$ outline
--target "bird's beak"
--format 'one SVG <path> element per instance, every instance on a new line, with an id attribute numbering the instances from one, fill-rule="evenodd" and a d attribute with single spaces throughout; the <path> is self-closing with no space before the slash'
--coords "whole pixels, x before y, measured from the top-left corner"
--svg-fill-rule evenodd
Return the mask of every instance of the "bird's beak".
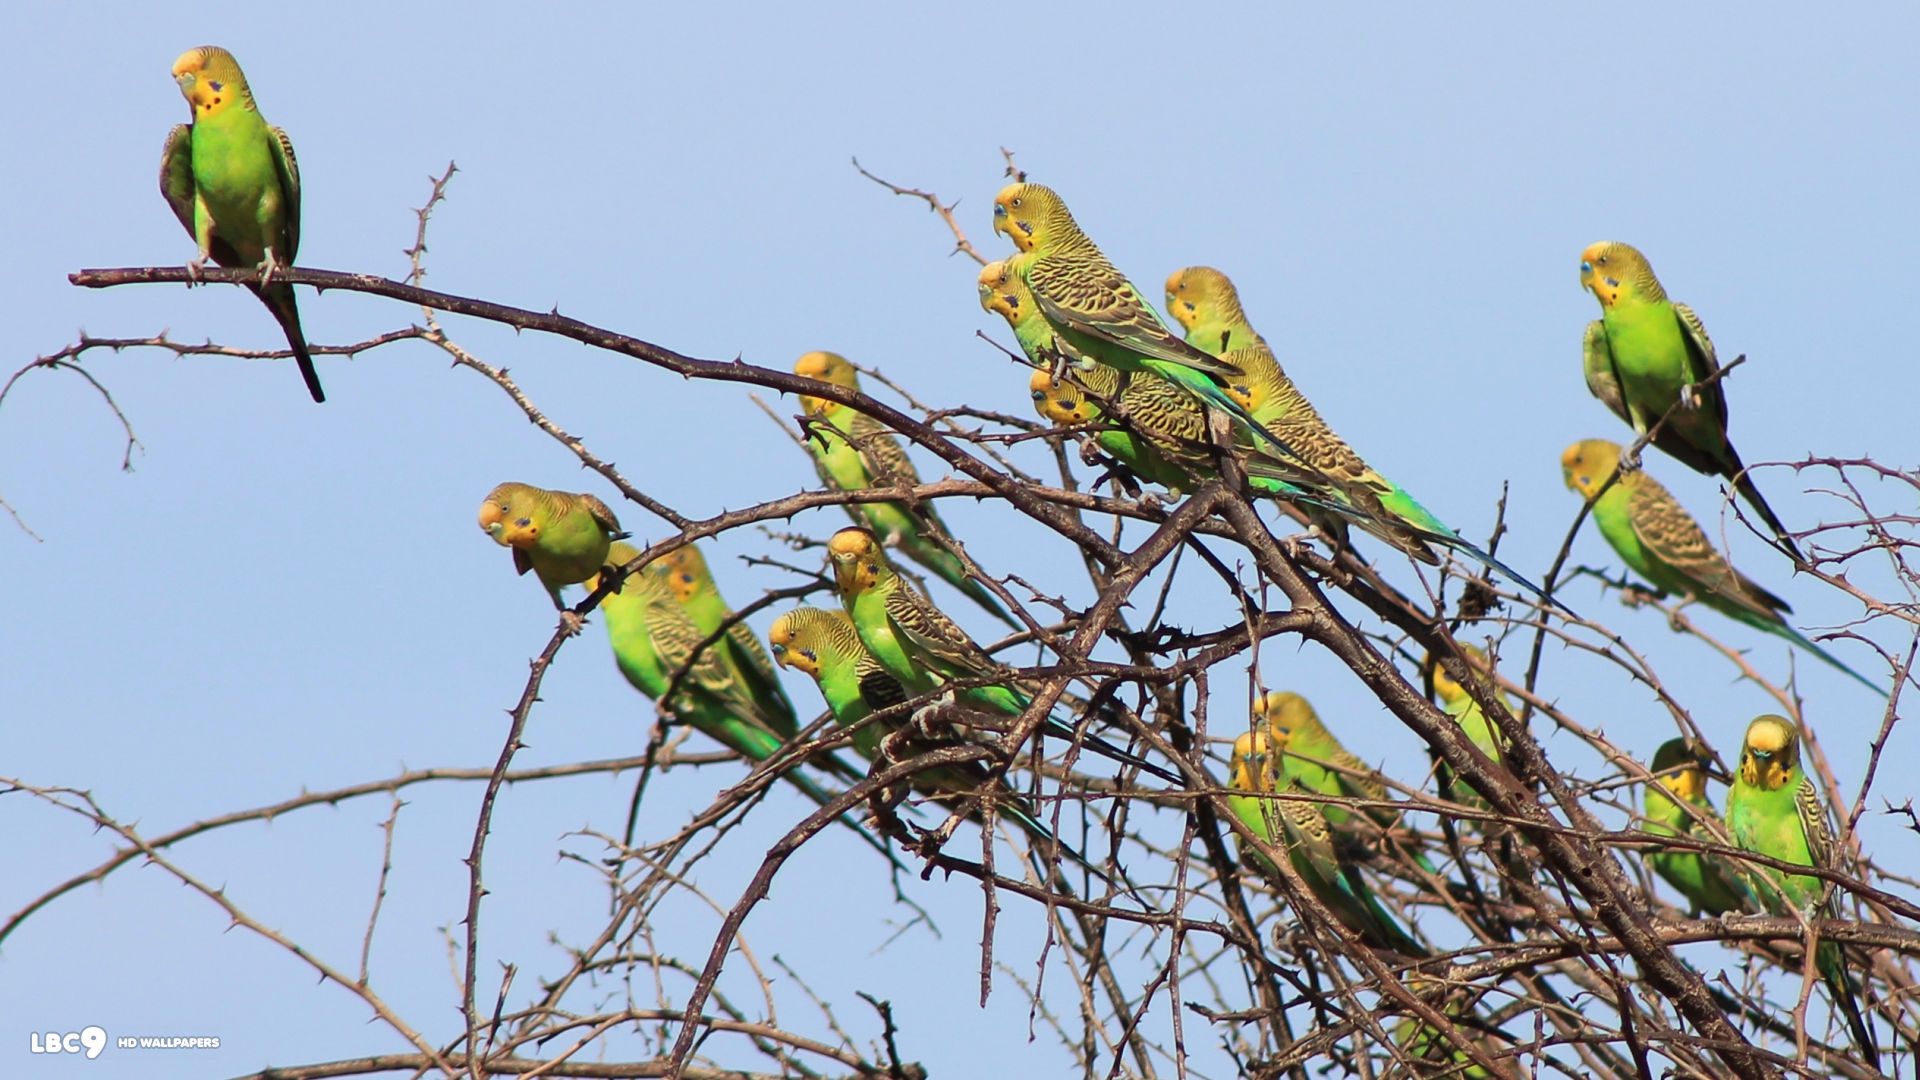
<path id="1" fill-rule="evenodd" d="M 787 655 L 788 651 L 785 645 L 776 643 L 770 645 L 770 652 L 776 664 L 783 669 L 788 669 Z"/>

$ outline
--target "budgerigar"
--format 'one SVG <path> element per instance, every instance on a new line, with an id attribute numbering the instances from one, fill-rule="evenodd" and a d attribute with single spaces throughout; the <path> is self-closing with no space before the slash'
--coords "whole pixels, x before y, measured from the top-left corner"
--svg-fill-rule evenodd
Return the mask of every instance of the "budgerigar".
<path id="1" fill-rule="evenodd" d="M 247 287 L 261 299 L 285 333 L 313 401 L 322 403 L 324 395 L 300 322 L 292 285 L 271 283 L 272 271 L 293 265 L 299 243 L 301 190 L 294 150 L 285 131 L 263 120 L 246 77 L 234 57 L 222 47 L 202 46 L 184 52 L 173 64 L 172 75 L 190 106 L 191 123 L 174 126 L 165 143 L 159 184 L 167 203 L 197 244 L 194 271 L 210 260 L 225 268 L 259 268 L 262 280 Z"/>
<path id="2" fill-rule="evenodd" d="M 863 722 L 875 712 L 908 701 L 907 689 L 870 654 L 862 643 L 846 612 L 801 606 L 778 617 L 771 627 L 768 638 L 775 659 L 782 667 L 801 670 L 815 680 L 837 724 L 850 732 L 855 749 L 870 761 L 882 761 L 884 737 L 905 727 L 908 717 L 902 713 L 884 726 Z M 979 762 L 928 769 L 914 775 L 914 787 L 942 802 L 958 807 L 969 796 L 992 802 L 996 815 L 1007 818 L 1048 848 L 1059 843 L 1004 780 L 996 778 Z M 1061 853 L 1084 866 L 1085 859 L 1061 843 Z M 977 808 L 971 816 L 977 821 L 983 819 Z"/>
<path id="3" fill-rule="evenodd" d="M 1505 764 L 1507 739 L 1502 731 L 1493 723 L 1467 689 L 1436 662 L 1431 665 L 1434 691 L 1446 713 L 1456 721 L 1470 742 L 1491 760 Z M 1478 792 L 1456 785 L 1451 769 L 1440 763 L 1439 768 L 1440 789 L 1450 800 L 1479 809 L 1486 809 L 1489 804 Z M 1487 670 L 1485 654 L 1476 647 L 1462 644 L 1461 649 L 1471 662 Z M 1503 698 L 1502 703 L 1511 715 L 1518 717 L 1520 710 L 1511 700 Z"/>
<path id="4" fill-rule="evenodd" d="M 920 479 L 904 447 L 887 427 L 853 408 L 823 398 L 802 396 L 802 409 L 824 423 L 809 430 L 805 442 L 825 482 L 839 490 L 856 491 L 879 485 L 920 484 Z M 849 505 L 847 509 L 863 521 L 884 541 L 1015 629 L 1021 628 L 987 587 L 969 576 L 960 559 L 929 531 L 949 539 L 953 535 L 929 501 L 911 509 L 904 503 L 888 501 Z M 803 355 L 795 363 L 794 373 L 856 390 L 860 389 L 857 371 L 842 355 L 817 350 Z"/>
<path id="5" fill-rule="evenodd" d="M 610 544 L 625 537 L 612 510 L 594 495 L 565 493 L 509 481 L 496 486 L 484 500 L 478 514 L 478 525 L 500 545 L 512 548 L 514 566 L 518 574 L 534 571 L 560 610 L 568 610 L 559 593 L 563 586 L 582 583 L 597 574 L 607 563 Z"/>
<path id="6" fill-rule="evenodd" d="M 1328 729 L 1310 703 L 1300 694 L 1287 691 L 1269 691 L 1256 699 L 1252 708 L 1256 730 L 1264 723 L 1271 751 L 1279 755 L 1282 773 L 1300 790 L 1333 797 L 1379 801 L 1389 799 L 1387 786 L 1379 774 L 1344 746 Z M 1364 838 L 1366 834 L 1357 829 L 1353 809 L 1330 802 L 1320 807 L 1334 833 L 1349 838 Z M 1389 830 L 1400 824 L 1400 812 L 1387 807 L 1366 807 L 1362 812 L 1380 830 Z M 1429 874 L 1438 872 L 1436 866 L 1421 852 L 1410 852 L 1412 861 Z"/>
<path id="7" fill-rule="evenodd" d="M 1671 301 L 1644 255 L 1629 244 L 1598 241 L 1581 254 L 1580 282 L 1599 302 L 1603 317 L 1589 324 L 1584 337 L 1583 368 L 1591 392 L 1632 427 L 1637 435 L 1644 435 L 1672 407 L 1680 403 L 1652 444 L 1696 471 L 1725 478 L 1742 494 L 1783 546 L 1798 558 L 1800 554 L 1790 533 L 1758 491 L 1729 438 L 1727 402 L 1722 381 L 1699 385 L 1721 368 L 1702 321 L 1684 304 Z"/>
<path id="8" fill-rule="evenodd" d="M 1737 846 L 1787 863 L 1821 869 L 1837 869 L 1839 856 L 1819 789 L 1802 767 L 1799 728 L 1784 717 L 1769 714 L 1757 717 L 1747 728 L 1737 772 L 1727 800 L 1727 826 Z M 1819 918 L 1839 918 L 1836 899 L 1826 895 L 1827 884 L 1817 877 L 1787 873 L 1772 868 L 1753 866 L 1747 871 L 1748 886 L 1768 912 L 1779 915 L 1797 911 Z M 1834 1007 L 1844 1014 L 1858 1050 L 1875 1071 L 1880 1067 L 1873 1033 L 1858 1005 L 1857 991 L 1839 944 L 1823 939 L 1816 952 L 1816 966 L 1833 999 Z"/>
<path id="9" fill-rule="evenodd" d="M 1425 957 L 1429 952 L 1413 940 L 1381 905 L 1356 866 L 1341 856 L 1333 842 L 1327 819 L 1319 807 L 1304 799 L 1272 799 L 1258 796 L 1299 791 L 1284 774 L 1264 731 L 1249 731 L 1237 736 L 1230 765 L 1229 786 L 1246 795 L 1228 795 L 1229 809 L 1263 841 L 1286 851 L 1293 868 L 1317 899 L 1329 909 L 1342 924 L 1372 946 L 1410 957 Z M 1255 849 L 1247 861 L 1271 876 L 1272 864 Z"/>
<path id="10" fill-rule="evenodd" d="M 1285 372 L 1270 349 L 1248 321 L 1236 288 L 1224 273 L 1209 267 L 1198 266 L 1176 271 L 1167 282 L 1167 307 L 1187 332 L 1187 341 L 1198 350 L 1216 354 L 1242 373 L 1226 389 L 1241 398 L 1249 413 L 1281 442 L 1291 447 L 1363 515 L 1355 519 L 1362 528 L 1419 561 L 1438 564 L 1430 543 L 1453 549 L 1500 573 L 1538 596 L 1543 592 L 1522 575 L 1460 535 L 1399 486 L 1370 466 L 1326 423 Z"/>
<path id="11" fill-rule="evenodd" d="M 836 531 L 828 547 L 839 593 L 863 646 L 915 696 L 932 692 L 953 682 L 987 680 L 984 684 L 955 690 L 956 702 L 1002 716 L 1018 716 L 1033 699 L 1017 685 L 1006 668 L 994 660 L 957 625 L 893 569 L 876 537 L 866 528 L 855 526 Z M 1179 775 L 1093 737 L 1077 737 L 1085 749 L 1141 769 L 1174 783 L 1183 783 Z M 1041 729 L 1053 737 L 1076 739 L 1074 728 L 1050 716 Z"/>
<path id="12" fill-rule="evenodd" d="M 1278 754 L 1283 775 L 1305 791 L 1336 797 L 1380 801 L 1388 799 L 1387 786 L 1374 770 L 1349 750 L 1329 731 L 1309 702 L 1297 693 L 1271 690 L 1256 700 L 1253 709 L 1256 724 L 1265 724 L 1270 750 Z M 1328 804 L 1320 807 L 1332 826 L 1344 828 L 1355 813 L 1344 805 Z M 1384 829 L 1398 824 L 1400 813 L 1389 808 L 1368 808 L 1364 812 Z"/>
<path id="13" fill-rule="evenodd" d="M 1718 816 L 1707 796 L 1705 772 L 1687 739 L 1675 737 L 1659 746 L 1649 770 L 1657 780 L 1645 788 L 1643 831 L 1658 837 L 1682 837 L 1712 843 L 1715 837 L 1680 805 L 1683 801 L 1711 820 Z M 1687 898 L 1693 914 L 1715 916 L 1728 912 L 1746 912 L 1754 909 L 1736 870 L 1720 858 L 1691 851 L 1661 848 L 1648 851 L 1647 862 L 1662 879 Z"/>
<path id="14" fill-rule="evenodd" d="M 703 554 L 695 544 L 689 542 L 661 557 L 658 564 L 663 567 L 668 586 L 687 612 L 703 637 L 714 633 L 734 614 L 720 593 Z M 739 671 L 750 692 L 770 709 L 784 715 L 786 728 L 791 731 L 795 723 L 794 709 L 781 684 L 772 662 L 752 629 L 737 619 L 729 626 L 719 645 L 726 650 L 728 662 Z"/>
<path id="15" fill-rule="evenodd" d="M 1601 490 L 1619 469 L 1620 446 L 1607 440 L 1587 439 L 1569 446 L 1562 455 L 1563 476 L 1569 489 L 1592 501 L 1592 516 L 1604 538 L 1629 567 L 1659 591 L 1692 598 L 1737 621 L 1786 639 L 1879 693 L 1886 693 L 1788 625 L 1784 617 L 1792 608 L 1736 570 L 1711 543 L 1702 527 L 1644 467 L 1622 475 L 1600 495 Z"/>

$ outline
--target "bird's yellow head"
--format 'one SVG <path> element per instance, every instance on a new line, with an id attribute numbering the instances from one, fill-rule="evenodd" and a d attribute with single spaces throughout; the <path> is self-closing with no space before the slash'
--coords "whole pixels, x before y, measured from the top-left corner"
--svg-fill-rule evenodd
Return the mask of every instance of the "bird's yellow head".
<path id="1" fill-rule="evenodd" d="M 980 302 L 983 310 L 1001 315 L 1010 325 L 1018 325 L 1027 314 L 1032 311 L 1031 294 L 1026 285 L 1012 270 L 1011 260 L 997 260 L 982 267 L 977 279 Z"/>
<path id="2" fill-rule="evenodd" d="M 1602 439 L 1587 439 L 1570 445 L 1562 454 L 1563 479 L 1569 489 L 1588 499 L 1593 497 L 1618 469 L 1622 449 L 1617 443 Z"/>
<path id="3" fill-rule="evenodd" d="M 1178 270 L 1169 277 L 1166 284 L 1166 305 L 1173 318 L 1189 331 L 1199 324 L 1213 322 L 1243 322 L 1245 318 L 1235 287 L 1225 274 L 1211 267 L 1195 266 Z"/>
<path id="4" fill-rule="evenodd" d="M 1444 705 L 1454 705 L 1469 699 L 1470 695 L 1466 688 L 1449 674 L 1445 667 L 1434 659 L 1430 659 L 1434 689 Z M 1460 644 L 1460 650 L 1471 665 L 1484 673 L 1488 670 L 1484 651 L 1472 645 Z"/>
<path id="5" fill-rule="evenodd" d="M 797 669 L 817 678 L 819 674 L 818 654 L 810 644 L 811 615 L 826 614 L 818 609 L 802 607 L 783 614 L 776 619 L 770 628 L 768 636 L 770 651 L 775 662 L 783 668 Z"/>
<path id="6" fill-rule="evenodd" d="M 827 656 L 851 657 L 863 651 L 850 617 L 843 611 L 801 606 L 777 618 L 769 631 L 769 644 L 774 660 L 784 668 L 797 669 L 819 680 Z"/>
<path id="7" fill-rule="evenodd" d="M 197 47 L 182 54 L 173 64 L 172 76 L 190 105 L 194 116 L 198 118 L 213 115 L 237 103 L 247 108 L 254 108 L 253 99 L 242 70 L 233 56 L 224 48 L 209 45 Z"/>
<path id="8" fill-rule="evenodd" d="M 1264 732 L 1250 731 L 1240 734 L 1235 741 L 1229 766 L 1229 786 L 1237 790 L 1253 792 L 1271 792 L 1277 789 L 1272 764 L 1268 736 Z"/>
<path id="9" fill-rule="evenodd" d="M 841 594 L 852 598 L 877 584 L 879 576 L 879 543 L 874 533 L 863 527 L 851 526 L 835 532 L 827 547 Z"/>
<path id="10" fill-rule="evenodd" d="M 1271 691 L 1256 699 L 1253 706 L 1253 714 L 1257 720 L 1264 721 L 1267 734 L 1276 752 L 1290 749 L 1292 739 L 1298 735 L 1315 733 L 1324 729 L 1311 704 L 1299 694 L 1287 691 Z"/>
<path id="11" fill-rule="evenodd" d="M 1697 751 L 1686 738 L 1674 738 L 1662 744 L 1658 749 L 1649 768 L 1661 785 L 1685 801 L 1698 802 L 1704 797 L 1706 780 Z"/>
<path id="12" fill-rule="evenodd" d="M 1774 714 L 1758 716 L 1750 725 L 1744 739 L 1739 769 L 1741 779 L 1750 786 L 1770 791 L 1779 789 L 1790 781 L 1799 764 L 1799 734 L 1795 725 L 1785 718 Z"/>
<path id="13" fill-rule="evenodd" d="M 1058 426 L 1064 426 L 1090 423 L 1099 417 L 1098 407 L 1076 386 L 1063 380 L 1057 381 L 1045 369 L 1036 369 L 1030 377 L 1029 388 L 1035 411 L 1040 417 Z"/>
<path id="14" fill-rule="evenodd" d="M 664 571 L 668 585 L 676 598 L 683 602 L 704 590 L 709 592 L 715 588 L 710 570 L 702 553 L 694 544 L 689 543 L 660 558 L 656 564 Z"/>
<path id="15" fill-rule="evenodd" d="M 801 355 L 794 365 L 794 372 L 799 375 L 855 390 L 859 389 L 858 375 L 852 364 L 839 354 L 822 351 L 814 351 Z M 803 394 L 800 400 L 804 410 L 810 415 L 821 415 L 844 407 L 839 403 Z"/>
<path id="16" fill-rule="evenodd" d="M 1028 183 L 1012 183 L 1002 189 L 995 198 L 993 226 L 996 233 L 1006 235 L 1021 252 L 1044 249 L 1056 238 L 1066 232 L 1077 228 L 1064 202 L 1055 191 L 1043 185 Z"/>
<path id="17" fill-rule="evenodd" d="M 527 501 L 530 495 L 538 490 L 527 485 L 509 482 L 498 485 L 487 495 L 478 512 L 478 526 L 502 546 L 525 547 L 536 541 L 540 533 L 539 527 L 531 518 Z"/>
<path id="18" fill-rule="evenodd" d="M 1583 288 L 1593 293 L 1603 309 L 1614 307 L 1624 296 L 1636 295 L 1651 301 L 1663 300 L 1665 295 L 1646 258 L 1638 249 L 1622 242 L 1602 241 L 1588 246 L 1581 254 L 1580 281 Z"/>

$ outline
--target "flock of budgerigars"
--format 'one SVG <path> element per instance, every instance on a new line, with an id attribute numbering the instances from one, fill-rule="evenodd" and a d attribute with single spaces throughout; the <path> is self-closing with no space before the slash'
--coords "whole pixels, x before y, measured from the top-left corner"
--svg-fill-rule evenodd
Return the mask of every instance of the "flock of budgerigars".
<path id="1" fill-rule="evenodd" d="M 1018 629 L 928 502 L 864 501 L 827 546 L 842 609 L 796 608 L 773 621 L 767 649 L 724 603 L 700 551 L 689 542 L 639 567 L 611 508 L 595 497 L 505 482 L 482 503 L 479 525 L 566 610 L 560 589 L 623 574 L 599 606 L 619 670 L 666 712 L 757 764 L 779 756 L 799 727 L 774 665 L 808 673 L 856 752 L 871 763 L 901 762 L 944 739 L 984 738 L 1027 709 L 1033 686 L 995 659 L 891 564 L 889 551 L 908 558 Z M 993 225 L 1017 250 L 979 273 L 980 305 L 1004 317 L 1032 365 L 1031 396 L 1041 418 L 1087 435 L 1135 491 L 1139 480 L 1177 497 L 1218 476 L 1229 453 L 1253 494 L 1291 504 L 1336 548 L 1358 528 L 1422 563 L 1438 564 L 1437 546 L 1484 564 L 1533 594 L 1540 589 L 1461 536 L 1362 459 L 1307 403 L 1248 320 L 1232 282 L 1210 267 L 1184 268 L 1166 281 L 1166 307 L 1185 334 L 1176 333 L 1081 229 L 1054 190 L 1017 181 L 995 197 Z M 172 70 L 194 116 L 168 136 L 160 183 L 169 204 L 199 245 L 196 262 L 262 269 L 254 289 L 286 331 L 314 401 L 323 400 L 289 286 L 271 279 L 297 253 L 300 183 L 290 140 L 262 119 L 238 64 L 226 50 L 204 46 L 183 54 Z M 1590 391 L 1654 448 L 1700 472 L 1725 478 L 1759 515 L 1783 554 L 1800 559 L 1795 541 L 1761 495 L 1727 436 L 1728 408 L 1713 347 L 1698 316 L 1668 296 L 1642 253 L 1624 243 L 1595 243 L 1581 254 L 1580 279 L 1602 308 L 1585 333 L 1584 370 Z M 1297 693 L 1264 694 L 1229 760 L 1230 809 L 1265 844 L 1242 851 L 1250 866 L 1279 874 L 1268 854 L 1283 854 L 1312 893 L 1369 946 L 1413 957 L 1426 954 L 1375 897 L 1349 854 L 1357 830 L 1377 839 L 1397 813 L 1261 796 L 1296 791 L 1378 802 L 1388 791 L 1376 773 L 1339 743 Z M 1877 690 L 1786 623 L 1787 604 L 1730 565 L 1695 519 L 1617 443 L 1589 438 L 1562 455 L 1566 485 L 1587 500 L 1604 539 L 1646 583 L 1783 638 Z M 1727 799 L 1724 828 L 1738 846 L 1796 866 L 1836 867 L 1837 845 L 1793 721 L 1767 714 L 1748 725 Z M 1824 882 L 1686 849 L 1653 849 L 1648 863 L 1698 913 L 1836 913 Z M 895 433 L 863 412 L 826 397 L 805 397 L 806 442 L 826 483 L 850 491 L 920 482 Z M 1720 819 L 1708 798 L 1702 748 L 1676 738 L 1654 753 L 1640 827 L 1649 834 L 1713 840 Z M 978 813 L 983 799 L 1052 850 L 1063 850 L 1020 797 L 982 762 L 919 772 L 914 789 Z M 1840 946 L 1821 942 L 1816 965 L 1864 1060 L 1877 1069 L 1878 1053 Z M 1464 687 L 1437 669 L 1436 693 L 1479 751 L 1500 761 L 1505 740 Z M 1042 731 L 1180 786 L 1183 776 L 1049 716 Z M 855 367 L 833 352 L 805 353 L 796 374 L 858 390 Z M 844 783 L 868 774 L 825 752 L 804 763 Z M 798 765 L 783 776 L 821 804 L 832 794 Z M 1470 806 L 1480 798 L 1440 772 L 1444 793 Z"/>

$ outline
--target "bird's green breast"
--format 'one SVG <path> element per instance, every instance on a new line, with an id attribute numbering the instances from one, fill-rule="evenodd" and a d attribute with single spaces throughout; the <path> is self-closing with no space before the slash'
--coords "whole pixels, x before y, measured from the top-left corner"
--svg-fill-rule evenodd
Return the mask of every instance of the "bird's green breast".
<path id="1" fill-rule="evenodd" d="M 270 141 L 272 137 L 263 120 L 252 110 L 230 108 L 215 116 L 196 120 L 191 129 L 192 163 L 196 193 L 212 217 L 218 234 L 242 258 L 254 263 L 264 258 L 266 247 L 282 233 L 286 208 Z"/>
<path id="2" fill-rule="evenodd" d="M 1694 381 L 1684 332 L 1670 301 L 1651 303 L 1625 300 L 1603 312 L 1603 322 L 1613 362 L 1622 379 L 1622 391 L 1628 405 L 1647 426 L 1657 420 L 1677 399 L 1681 387 Z"/>

